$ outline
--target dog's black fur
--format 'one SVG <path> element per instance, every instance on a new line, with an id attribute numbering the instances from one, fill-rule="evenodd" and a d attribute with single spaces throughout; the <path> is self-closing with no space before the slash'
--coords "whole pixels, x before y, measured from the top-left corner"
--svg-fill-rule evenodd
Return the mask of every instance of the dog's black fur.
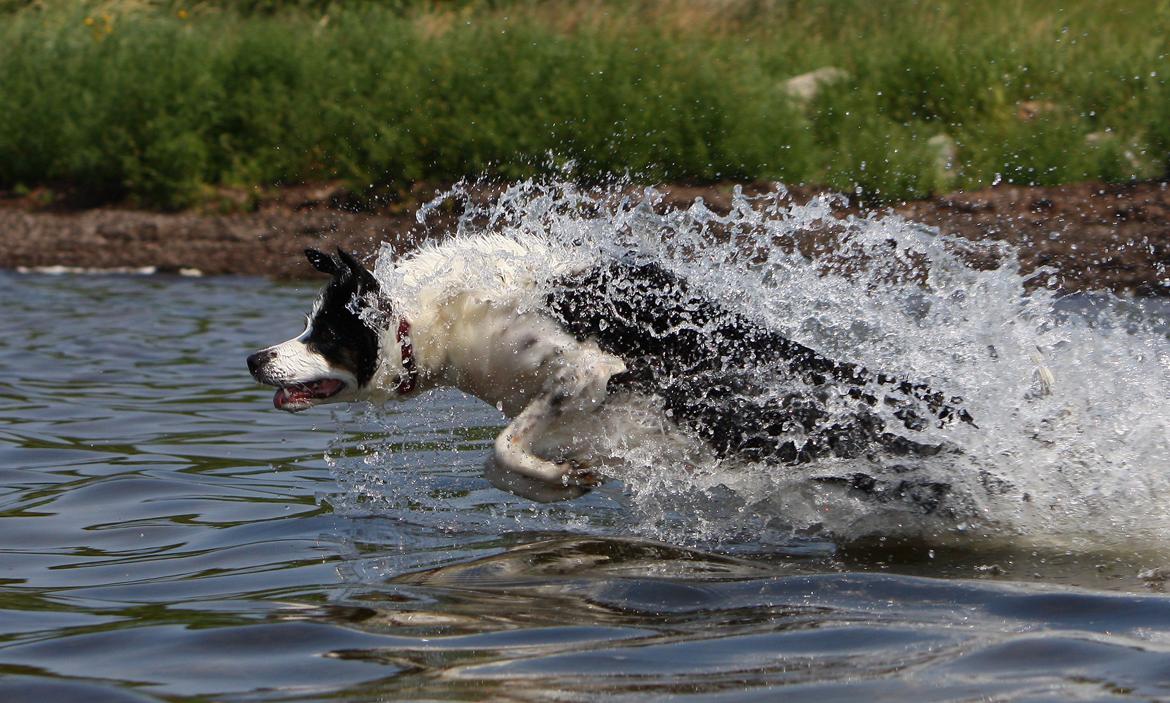
<path id="1" fill-rule="evenodd" d="M 595 339 L 602 349 L 626 361 L 627 371 L 610 379 L 611 391 L 650 392 L 660 397 L 669 415 L 682 426 L 707 441 L 719 455 L 738 455 L 771 463 L 799 464 L 824 456 L 855 457 L 877 447 L 893 454 L 931 455 L 941 450 L 937 445 L 920 444 L 884 431 L 883 421 L 867 408 L 882 402 L 894 407 L 894 414 L 908 430 L 922 430 L 931 422 L 943 424 L 957 419 L 974 424 L 958 397 L 949 399 L 922 383 L 913 383 L 828 358 L 704 297 L 682 278 L 655 264 L 618 260 L 557 281 L 545 300 L 550 313 L 579 339 Z M 831 394 L 841 394 L 853 400 L 856 408 L 847 419 L 829 422 L 825 404 Z M 879 401 L 878 389 L 890 390 Z M 792 390 L 776 395 L 776 387 Z M 803 439 L 798 443 L 791 438 L 795 433 Z M 866 489 L 863 480 L 853 487 Z"/>
<path id="2" fill-rule="evenodd" d="M 315 269 L 332 276 L 322 295 L 316 314 L 311 321 L 307 345 L 330 361 L 333 366 L 350 370 L 361 384 L 367 384 L 377 369 L 379 348 L 379 333 L 369 321 L 362 318 L 364 311 L 372 305 L 379 291 L 379 285 L 373 275 L 351 255 L 339 248 L 336 257 L 311 249 L 306 250 L 306 256 Z"/>
<path id="3" fill-rule="evenodd" d="M 363 311 L 376 302 L 379 286 L 373 275 L 350 254 L 339 248 L 336 255 L 329 255 L 314 249 L 305 249 L 306 257 L 316 270 L 331 275 L 331 280 L 323 291 L 307 328 L 309 335 L 305 342 L 308 348 L 326 358 L 331 366 L 351 372 L 361 385 L 368 384 L 377 369 L 379 353 L 379 334 L 368 320 L 363 319 Z M 250 355 L 247 359 L 248 368 L 254 377 L 272 359 L 275 352 L 273 347 Z"/>

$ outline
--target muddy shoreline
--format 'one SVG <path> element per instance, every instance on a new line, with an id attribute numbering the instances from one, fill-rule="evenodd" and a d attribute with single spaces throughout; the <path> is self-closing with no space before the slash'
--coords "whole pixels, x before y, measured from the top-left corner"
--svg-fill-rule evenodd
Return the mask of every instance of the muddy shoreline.
<path id="1" fill-rule="evenodd" d="M 303 248 L 340 245 L 366 257 L 386 241 L 402 252 L 421 238 L 442 234 L 451 225 L 450 213 L 421 228 L 415 220 L 413 204 L 427 200 L 425 191 L 412 201 L 374 211 L 354 212 L 344 191 L 331 185 L 290 188 L 260 200 L 255 210 L 230 214 L 160 213 L 112 207 L 76 210 L 35 204 L 34 199 L 0 196 L 0 268 L 26 270 L 60 267 L 67 269 L 152 269 L 161 273 L 262 275 L 280 278 L 303 278 L 316 275 L 303 261 Z M 1164 181 L 1115 185 L 1088 183 L 1054 187 L 1003 186 L 979 191 L 956 193 L 886 208 L 913 220 L 971 239 L 1005 240 L 1018 247 L 1024 272 L 1046 265 L 1057 272 L 1047 284 L 1063 291 L 1104 290 L 1140 295 L 1170 295 L 1170 185 Z M 730 204 L 732 185 L 663 187 L 665 205 L 685 206 L 700 196 L 714 210 L 726 210 Z M 792 189 L 790 198 L 799 203 L 818 193 L 816 189 Z M 840 218 L 864 212 L 846 204 L 836 212 Z M 746 187 L 747 192 L 767 192 L 773 188 L 766 183 Z"/>

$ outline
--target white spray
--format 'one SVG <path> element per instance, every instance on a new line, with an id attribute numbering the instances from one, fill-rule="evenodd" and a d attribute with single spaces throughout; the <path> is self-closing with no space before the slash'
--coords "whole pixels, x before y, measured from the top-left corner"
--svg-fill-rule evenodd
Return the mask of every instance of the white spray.
<path id="1" fill-rule="evenodd" d="M 827 534 L 839 539 L 884 535 L 1020 537 L 1060 544 L 1156 543 L 1170 537 L 1170 352 L 1165 310 L 1105 294 L 1062 301 L 1042 286 L 1029 288 L 1012 251 L 1001 243 L 974 244 L 888 213 L 834 220 L 830 196 L 796 206 L 785 201 L 783 189 L 759 198 L 735 193 L 729 214 L 716 214 L 700 200 L 683 209 L 664 207 L 659 193 L 615 186 L 583 191 L 568 184 L 518 183 L 485 205 L 460 185 L 420 211 L 423 223 L 444 199 L 460 199 L 465 209 L 453 236 L 462 237 L 497 231 L 516 237 L 545 237 L 586 260 L 636 251 L 683 275 L 730 307 L 834 358 L 862 363 L 961 396 L 978 425 L 927 429 L 919 440 L 949 443 L 957 450 L 915 464 L 914 471 L 952 487 L 948 513 L 927 515 L 909 502 L 877 502 L 809 478 L 851 471 L 850 460 L 830 459 L 797 469 L 714 460 L 680 466 L 669 451 L 629 450 L 627 468 L 618 476 L 624 491 L 538 511 L 501 494 L 481 512 L 527 528 L 611 531 L 615 529 L 682 543 L 768 539 L 761 535 Z M 404 477 L 429 459 L 407 460 L 398 446 L 429 415 L 457 427 L 461 421 L 435 405 L 451 402 L 445 395 L 398 414 L 381 416 L 389 438 L 366 448 L 364 459 L 333 462 L 345 485 L 391 511 L 424 501 L 432 515 L 445 510 L 425 480 Z M 377 274 L 393 285 L 393 268 L 382 265 Z M 468 275 L 491 276 L 491 267 L 469 267 Z M 462 520 L 454 506 L 444 519 L 455 525 Z M 525 271 L 541 265 L 526 260 Z"/>

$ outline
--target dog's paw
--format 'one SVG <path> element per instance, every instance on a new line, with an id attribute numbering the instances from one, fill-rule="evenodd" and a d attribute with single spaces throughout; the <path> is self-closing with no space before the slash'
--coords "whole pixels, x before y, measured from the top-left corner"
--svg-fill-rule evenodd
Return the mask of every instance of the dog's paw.
<path id="1" fill-rule="evenodd" d="M 555 479 L 536 479 L 504 468 L 492 457 L 485 464 L 485 477 L 497 488 L 530 500 L 545 503 L 557 502 L 581 497 L 590 491 L 591 487 L 567 484 Z M 559 468 L 558 464 L 548 462 L 551 468 Z"/>
<path id="2" fill-rule="evenodd" d="M 594 471 L 587 465 L 576 460 L 564 460 L 556 462 L 557 466 L 562 467 L 561 480 L 563 486 L 589 489 L 595 488 L 603 484 L 605 478 Z"/>

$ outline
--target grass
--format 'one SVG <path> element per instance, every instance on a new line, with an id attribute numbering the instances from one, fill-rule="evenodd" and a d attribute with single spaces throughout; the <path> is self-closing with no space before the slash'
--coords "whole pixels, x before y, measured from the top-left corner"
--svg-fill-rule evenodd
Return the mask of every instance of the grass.
<path id="1" fill-rule="evenodd" d="M 1061 10 L 1028 0 L 928 1 L 804 0 L 549 1 L 333 3 L 268 0 L 183 4 L 137 0 L 80 3 L 0 0 L 0 190 L 67 186 L 99 200 L 130 199 L 142 205 L 175 209 L 196 203 L 219 185 L 244 188 L 340 178 L 359 189 L 482 175 L 518 178 L 570 167 L 572 177 L 587 180 L 627 173 L 643 181 L 777 180 L 825 184 L 880 202 L 1002 182 L 1048 184 L 1094 179 L 1114 181 L 1165 176 L 1170 153 L 1170 0 L 1069 0 Z M 784 80 L 829 65 L 848 73 L 807 102 L 791 98 Z M 942 168 L 949 139 L 953 168 Z"/>

